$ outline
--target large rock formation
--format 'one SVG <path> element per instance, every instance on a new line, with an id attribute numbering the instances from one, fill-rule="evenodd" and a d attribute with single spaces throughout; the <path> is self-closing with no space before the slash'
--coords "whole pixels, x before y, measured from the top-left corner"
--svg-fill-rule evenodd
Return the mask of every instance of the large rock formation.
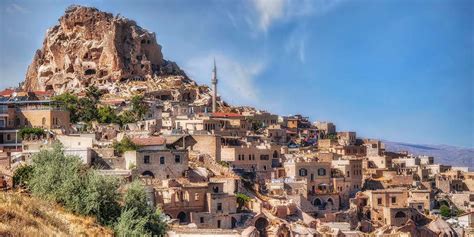
<path id="1" fill-rule="evenodd" d="M 41 90 L 53 90 L 57 94 L 65 92 L 81 92 L 85 87 L 93 85 L 107 89 L 111 92 L 118 92 L 118 88 L 131 81 L 161 80 L 165 77 L 173 76 L 173 81 L 177 80 L 187 84 L 192 83 L 175 63 L 164 60 L 161 51 L 161 47 L 156 41 L 156 35 L 137 25 L 134 21 L 107 13 L 94 8 L 78 6 L 70 6 L 59 20 L 59 24 L 48 30 L 42 48 L 36 52 L 32 63 L 28 68 L 24 85 L 24 89 L 28 91 Z"/>

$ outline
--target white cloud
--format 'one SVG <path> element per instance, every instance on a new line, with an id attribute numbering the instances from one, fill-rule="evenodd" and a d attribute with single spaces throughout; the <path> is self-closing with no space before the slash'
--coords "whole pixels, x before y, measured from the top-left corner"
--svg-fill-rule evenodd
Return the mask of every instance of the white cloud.
<path id="1" fill-rule="evenodd" d="M 323 15 L 333 9 L 340 4 L 344 0 L 252 0 L 252 4 L 257 14 L 259 29 L 266 32 L 273 23 L 279 21 L 287 21 L 291 20 L 295 18 L 302 17 L 310 15 Z"/>
<path id="2" fill-rule="evenodd" d="M 291 34 L 290 35 L 285 45 L 285 49 L 288 54 L 294 55 L 297 57 L 300 62 L 304 64 L 306 59 L 306 48 L 305 48 L 307 36 L 305 28 L 302 29 L 304 30 L 296 30 Z"/>
<path id="3" fill-rule="evenodd" d="M 25 14 L 30 13 L 30 10 L 18 4 L 14 3 L 7 5 L 6 10 L 7 13 L 13 14 L 18 13 Z"/>
<path id="4" fill-rule="evenodd" d="M 284 14 L 285 0 L 253 0 L 254 5 L 256 9 L 259 14 L 259 26 L 263 31 L 267 31 L 267 30 L 272 23 L 274 21 L 284 16 Z"/>
<path id="5" fill-rule="evenodd" d="M 298 35 L 292 34 L 286 43 L 285 48 L 286 52 L 290 54 L 294 54 L 297 56 L 301 63 L 305 63 L 306 61 L 306 47 L 305 49 L 306 41 L 306 35 Z"/>
<path id="6" fill-rule="evenodd" d="M 259 105 L 260 100 L 259 91 L 255 83 L 255 77 L 261 73 L 265 67 L 265 64 L 260 62 L 251 62 L 247 61 L 243 63 L 233 58 L 227 56 L 221 53 L 216 53 L 205 56 L 193 58 L 185 63 L 184 69 L 189 76 L 200 84 L 210 85 L 210 81 L 214 56 L 216 60 L 218 79 L 218 94 L 226 101 L 234 105 Z"/>

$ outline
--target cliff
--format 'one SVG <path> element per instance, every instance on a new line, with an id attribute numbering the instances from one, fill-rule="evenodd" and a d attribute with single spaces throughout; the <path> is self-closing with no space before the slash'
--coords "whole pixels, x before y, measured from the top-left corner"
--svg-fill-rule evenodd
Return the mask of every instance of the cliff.
<path id="1" fill-rule="evenodd" d="M 165 60 L 161 51 L 162 47 L 157 42 L 155 33 L 150 32 L 140 27 L 133 21 L 120 16 L 100 11 L 95 8 L 72 5 L 68 8 L 60 19 L 58 24 L 47 31 L 42 48 L 36 51 L 32 62 L 28 68 L 23 88 L 28 91 L 43 90 L 53 90 L 57 95 L 66 92 L 79 93 L 89 86 L 94 85 L 109 93 L 130 95 L 137 91 L 159 90 L 163 87 L 167 89 L 189 89 L 198 90 L 197 93 L 205 93 L 208 88 L 198 88 L 175 63 Z M 137 87 L 128 83 L 136 84 L 141 81 L 145 81 L 145 88 Z"/>

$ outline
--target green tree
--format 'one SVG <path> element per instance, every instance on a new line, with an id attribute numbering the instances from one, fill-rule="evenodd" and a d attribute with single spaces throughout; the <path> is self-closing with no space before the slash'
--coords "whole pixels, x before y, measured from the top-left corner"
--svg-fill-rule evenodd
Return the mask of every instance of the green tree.
<path id="1" fill-rule="evenodd" d="M 440 213 L 443 217 L 448 218 L 451 216 L 451 209 L 446 205 L 442 205 L 440 208 Z"/>
<path id="2" fill-rule="evenodd" d="M 114 149 L 117 154 L 122 154 L 127 151 L 136 150 L 140 147 L 134 143 L 133 142 L 130 138 L 125 136 L 120 142 L 115 142 L 113 145 Z"/>
<path id="3" fill-rule="evenodd" d="M 148 107 L 144 101 L 144 97 L 139 95 L 137 95 L 132 97 L 131 102 L 132 111 L 135 115 L 135 118 L 138 120 L 142 120 L 147 112 L 148 111 Z"/>
<path id="4" fill-rule="evenodd" d="M 78 102 L 78 106 L 77 111 L 78 120 L 84 122 L 89 122 L 97 119 L 98 115 L 96 104 L 92 99 L 88 98 L 80 98 Z"/>
<path id="5" fill-rule="evenodd" d="M 151 236 L 151 234 L 147 231 L 146 226 L 148 222 L 148 217 L 143 217 L 138 215 L 138 211 L 135 209 L 130 209 L 126 210 L 123 210 L 119 218 L 117 223 L 114 228 L 117 236 Z"/>
<path id="6" fill-rule="evenodd" d="M 74 123 L 79 122 L 79 117 L 77 112 L 78 102 L 78 97 L 69 93 L 63 93 L 63 94 L 53 97 L 53 100 L 59 102 L 63 103 L 65 107 L 70 113 L 70 121 Z"/>
<path id="7" fill-rule="evenodd" d="M 250 202 L 251 198 L 247 195 L 242 193 L 237 193 L 236 196 L 238 205 L 238 209 L 239 211 L 242 210 L 242 209 L 246 204 Z"/>
<path id="8" fill-rule="evenodd" d="M 103 106 L 105 107 L 100 107 L 98 110 L 98 121 L 101 123 L 116 123 L 121 124 L 121 122 L 115 111 L 109 106 Z"/>
<path id="9" fill-rule="evenodd" d="M 119 236 L 132 236 L 136 235 L 143 236 L 164 236 L 167 228 L 167 224 L 164 220 L 164 217 L 158 208 L 155 212 L 153 209 L 147 202 L 147 196 L 143 185 L 138 180 L 134 180 L 129 186 L 124 196 L 124 204 L 121 215 L 118 220 L 115 229 Z"/>
<path id="10" fill-rule="evenodd" d="M 135 208 L 138 212 L 139 215 L 142 216 L 148 215 L 152 212 L 152 208 L 148 205 L 147 200 L 147 196 L 145 190 L 143 186 L 140 182 L 139 180 L 134 180 L 129 186 L 124 196 L 124 204 L 123 208 L 126 210 L 130 210 Z"/>
<path id="11" fill-rule="evenodd" d="M 33 168 L 28 184 L 32 194 L 41 198 L 59 203 L 72 212 L 84 215 L 95 216 L 100 223 L 107 225 L 112 225 L 117 219 L 120 214 L 120 207 L 119 202 L 120 194 L 118 193 L 119 183 L 116 178 L 98 175 L 94 170 L 86 168 L 79 157 L 75 156 L 68 156 L 64 155 L 61 144 L 54 144 L 53 150 L 42 150 L 33 156 L 32 168 Z"/>
<path id="12" fill-rule="evenodd" d="M 33 167 L 30 165 L 23 165 L 15 169 L 15 170 L 13 174 L 13 182 L 14 186 L 25 187 L 27 187 L 27 185 L 30 179 L 33 172 Z"/>
<path id="13" fill-rule="evenodd" d="M 102 93 L 97 87 L 93 86 L 89 86 L 86 90 L 86 97 L 90 99 L 96 103 L 100 100 L 100 98 L 102 95 Z"/>
<path id="14" fill-rule="evenodd" d="M 120 195 L 118 189 L 120 184 L 117 178 L 108 176 L 101 176 L 91 169 L 87 174 L 83 192 L 83 199 L 84 207 L 81 212 L 81 214 L 95 216 L 99 222 L 108 225 L 113 225 L 120 215 L 120 207 L 119 203 Z"/>
<path id="15" fill-rule="evenodd" d="M 28 185 L 33 194 L 42 198 L 60 203 L 65 203 L 67 198 L 69 198 L 63 195 L 70 195 L 69 192 L 74 192 L 75 187 L 73 186 L 77 183 L 72 182 L 73 177 L 75 179 L 82 168 L 82 163 L 79 157 L 71 156 L 65 156 L 63 153 L 62 147 L 59 143 L 53 144 L 53 150 L 43 150 L 32 156 L 33 166 L 33 171 Z"/>
<path id="16" fill-rule="evenodd" d="M 128 110 L 126 110 L 118 116 L 118 118 L 120 122 L 121 125 L 125 125 L 124 124 L 136 122 L 138 120 L 135 118 L 135 114 L 132 111 Z"/>
<path id="17" fill-rule="evenodd" d="M 23 139 L 25 139 L 32 135 L 39 137 L 40 137 L 46 134 L 45 133 L 44 129 L 40 128 L 24 127 L 19 130 L 19 136 Z"/>

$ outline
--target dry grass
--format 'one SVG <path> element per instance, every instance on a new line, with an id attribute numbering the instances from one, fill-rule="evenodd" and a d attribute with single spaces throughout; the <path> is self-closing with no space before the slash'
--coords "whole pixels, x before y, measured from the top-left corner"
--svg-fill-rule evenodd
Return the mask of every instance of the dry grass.
<path id="1" fill-rule="evenodd" d="M 0 192 L 0 236 L 113 236 L 112 230 L 101 226 L 95 222 L 94 218 L 73 215 L 57 205 L 22 194 L 11 191 L 9 192 Z"/>

